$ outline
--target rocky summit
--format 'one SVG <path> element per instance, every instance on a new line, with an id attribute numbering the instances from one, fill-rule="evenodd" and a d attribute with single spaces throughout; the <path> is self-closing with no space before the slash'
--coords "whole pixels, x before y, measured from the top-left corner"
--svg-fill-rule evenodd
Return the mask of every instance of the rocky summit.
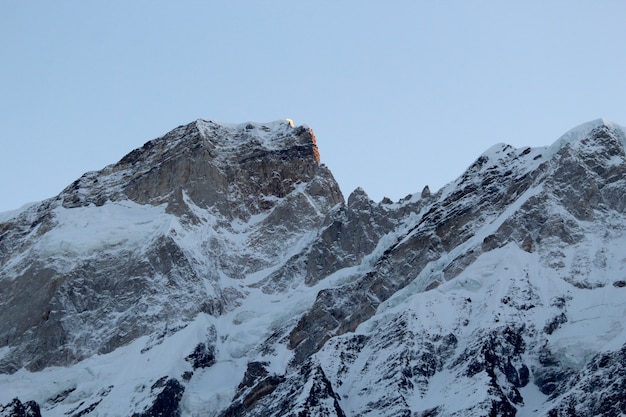
<path id="1" fill-rule="evenodd" d="M 55 197 L 0 216 L 0 416 L 111 416 L 134 417 L 169 416 L 407 416 L 626 416 L 626 129 L 602 119 L 576 127 L 545 148 L 518 148 L 499 143 L 482 154 L 458 179 L 437 191 L 426 188 L 396 202 L 370 200 L 364 190 L 356 189 L 346 200 L 328 168 L 322 164 L 312 129 L 290 122 L 228 124 L 199 120 L 172 130 L 99 171 L 86 173 Z"/>

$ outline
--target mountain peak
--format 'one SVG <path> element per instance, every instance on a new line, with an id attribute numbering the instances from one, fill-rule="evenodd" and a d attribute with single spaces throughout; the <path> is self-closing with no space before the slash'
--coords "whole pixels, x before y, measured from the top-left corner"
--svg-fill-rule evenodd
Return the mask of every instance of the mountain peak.
<path id="1" fill-rule="evenodd" d="M 329 188 L 334 196 L 331 200 L 341 199 L 338 187 L 329 171 L 319 163 L 320 157 L 313 131 L 305 126 L 295 126 L 288 119 L 267 123 L 253 123 L 231 124 L 200 119 L 186 125 L 181 125 L 159 138 L 150 141 L 126 155 L 119 162 L 100 171 L 87 173 L 62 192 L 64 207 L 84 206 L 91 204 L 101 205 L 108 200 L 115 201 L 126 199 L 142 204 L 169 204 L 172 209 L 174 205 L 183 206 L 181 197 L 184 193 L 200 206 L 217 206 L 220 212 L 230 215 L 247 215 L 257 213 L 272 196 L 280 198 L 288 194 L 300 183 L 307 183 L 320 174 L 333 183 Z M 231 198 L 251 202 L 242 213 L 233 210 Z"/>
<path id="2" fill-rule="evenodd" d="M 200 129 L 220 129 L 236 131 L 260 129 L 267 132 L 273 132 L 296 128 L 296 127 L 292 119 L 283 119 L 267 122 L 261 122 L 251 121 L 240 123 L 236 123 L 204 119 L 200 118 L 194 122 L 198 127 Z"/>
<path id="3" fill-rule="evenodd" d="M 262 150 L 269 151 L 277 151 L 290 149 L 296 147 L 311 147 L 315 161 L 320 162 L 319 154 L 313 132 L 308 126 L 295 126 L 291 119 L 279 120 L 267 123 L 249 122 L 239 124 L 219 122 L 210 120 L 198 119 L 194 124 L 202 137 L 216 147 L 221 154 L 240 154 L 245 152 Z"/>

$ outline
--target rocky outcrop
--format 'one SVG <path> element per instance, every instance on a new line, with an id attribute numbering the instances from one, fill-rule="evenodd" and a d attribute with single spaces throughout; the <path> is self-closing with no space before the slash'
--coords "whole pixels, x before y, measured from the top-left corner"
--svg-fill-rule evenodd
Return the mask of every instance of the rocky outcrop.
<path id="1" fill-rule="evenodd" d="M 150 395 L 155 397 L 152 403 L 147 409 L 140 413 L 133 414 L 133 417 L 157 417 L 164 416 L 179 417 L 181 414 L 179 404 L 184 392 L 184 388 L 178 380 L 170 378 L 164 377 L 153 384 L 150 391 Z"/>
<path id="2" fill-rule="evenodd" d="M 140 204 L 167 204 L 170 212 L 180 214 L 186 213 L 183 192 L 196 206 L 213 209 L 228 219 L 235 218 L 245 219 L 273 207 L 276 199 L 291 194 L 298 184 L 306 184 L 311 196 L 333 206 L 343 199 L 329 172 L 320 162 L 315 137 L 310 129 L 302 126 L 294 127 L 287 121 L 268 124 L 225 125 L 209 121 L 199 120 L 188 125 L 178 127 L 161 138 L 148 142 L 141 148 L 134 150 L 119 161 L 101 171 L 86 174 L 62 192 L 63 205 L 68 208 L 93 204 L 100 205 L 109 200 L 114 201 L 127 198 Z"/>
<path id="3" fill-rule="evenodd" d="M 332 383 L 328 379 L 320 365 L 308 363 L 298 369 L 297 373 L 286 378 L 275 379 L 268 391 L 267 387 L 269 378 L 262 380 L 255 388 L 255 392 L 264 391 L 262 399 L 255 398 L 254 407 L 238 408 L 242 411 L 238 413 L 227 412 L 224 416 L 240 416 L 238 415 L 273 417 L 285 416 L 296 417 L 309 417 L 318 416 L 347 417 L 340 405 L 340 399 L 333 389 Z"/>
<path id="4" fill-rule="evenodd" d="M 4 407 L 0 405 L 0 416 L 5 417 L 41 417 L 40 409 L 38 405 L 33 401 L 29 401 L 23 404 L 19 399 L 15 398 L 12 402 L 4 406 Z"/>
<path id="5" fill-rule="evenodd" d="M 557 397 L 555 404 L 548 412 L 547 416 L 551 417 L 576 415 L 581 417 L 592 416 L 616 416 L 626 413 L 626 398 L 624 394 L 626 387 L 626 371 L 624 366 L 626 362 L 626 345 L 619 350 L 595 355 L 575 377 L 570 379 L 563 389 L 564 393 Z"/>

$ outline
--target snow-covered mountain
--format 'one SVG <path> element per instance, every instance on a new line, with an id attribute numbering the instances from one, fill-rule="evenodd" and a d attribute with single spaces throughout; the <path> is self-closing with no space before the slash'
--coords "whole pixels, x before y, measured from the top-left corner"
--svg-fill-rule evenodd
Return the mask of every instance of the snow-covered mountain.
<path id="1" fill-rule="evenodd" d="M 547 147 L 517 149 L 500 143 L 486 151 L 456 180 L 434 194 L 428 189 L 399 201 L 372 202 L 360 188 L 345 200 L 329 169 L 321 163 L 312 130 L 289 122 L 228 124 L 199 120 L 149 142 L 103 170 L 85 174 L 56 197 L 0 216 L 0 416 L 454 416 L 618 416 L 626 413 L 626 129 L 602 119 L 580 125 Z"/>

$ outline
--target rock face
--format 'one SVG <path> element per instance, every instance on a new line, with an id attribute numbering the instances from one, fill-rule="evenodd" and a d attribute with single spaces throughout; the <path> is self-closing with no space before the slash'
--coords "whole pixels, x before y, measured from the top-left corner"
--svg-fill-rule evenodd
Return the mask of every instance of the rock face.
<path id="1" fill-rule="evenodd" d="M 23 366 L 30 370 L 38 370 L 51 365 L 68 365 L 97 353 L 107 353 L 139 337 L 164 328 L 168 332 L 202 312 L 219 315 L 235 306 L 243 296 L 239 286 L 220 286 L 221 273 L 236 279 L 269 267 L 285 256 L 283 245 L 296 244 L 319 227 L 329 210 L 343 202 L 342 194 L 329 171 L 321 164 L 311 129 L 293 127 L 286 122 L 263 125 L 222 126 L 211 122 L 198 121 L 179 128 L 127 155 L 121 161 L 98 172 L 87 173 L 56 197 L 32 208 L 3 226 L 1 287 L 5 304 L 0 311 L 0 338 L 5 346 L 16 348 L 0 359 L 0 371 L 13 372 Z M 184 247 L 187 239 L 195 239 L 199 247 Z M 131 235 L 135 231 L 146 236 L 126 236 L 125 227 Z M 105 235 L 101 241 L 90 233 Z"/>
<path id="2" fill-rule="evenodd" d="M 428 188 L 397 202 L 374 202 L 359 188 L 345 201 L 329 170 L 321 163 L 312 130 L 289 122 L 225 124 L 199 120 L 149 142 L 103 170 L 85 174 L 56 197 L 34 205 L 13 216 L 0 217 L 0 407 L 1 416 L 487 416 L 611 416 L 625 414 L 625 302 L 626 190 L 626 134 L 622 127 L 600 119 L 574 129 L 548 147 L 516 149 L 503 143 L 487 150 L 457 180 L 435 193 Z"/>

